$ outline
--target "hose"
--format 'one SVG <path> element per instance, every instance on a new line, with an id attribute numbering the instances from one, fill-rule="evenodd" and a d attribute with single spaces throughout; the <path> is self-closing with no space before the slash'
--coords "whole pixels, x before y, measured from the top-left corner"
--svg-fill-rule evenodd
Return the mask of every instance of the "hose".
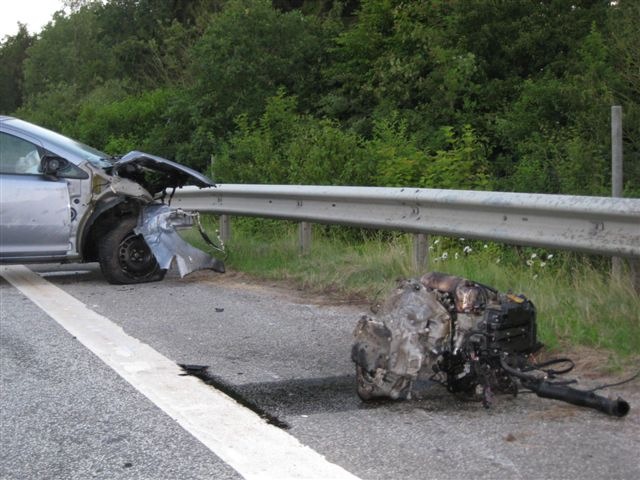
<path id="1" fill-rule="evenodd" d="M 507 373 L 520 379 L 524 388 L 531 390 L 539 397 L 555 399 L 576 405 L 595 409 L 604 413 L 618 417 L 622 417 L 628 414 L 630 407 L 626 401 L 619 397 L 615 401 L 596 394 L 592 391 L 586 391 L 578 390 L 562 384 L 549 382 L 529 374 L 524 373 L 508 365 L 503 354 L 500 359 L 501 366 Z"/>

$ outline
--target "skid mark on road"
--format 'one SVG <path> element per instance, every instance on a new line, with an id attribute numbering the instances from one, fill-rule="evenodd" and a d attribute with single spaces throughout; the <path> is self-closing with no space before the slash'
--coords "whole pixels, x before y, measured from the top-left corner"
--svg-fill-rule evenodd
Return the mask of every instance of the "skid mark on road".
<path id="1" fill-rule="evenodd" d="M 285 431 L 273 426 L 223 393 L 204 384 L 193 376 L 181 376 L 181 368 L 146 344 L 125 333 L 123 329 L 62 290 L 23 266 L 2 266 L 0 274 L 116 372 L 223 460 L 247 479 L 358 479 L 343 468 L 328 461 L 319 453 L 304 445 Z"/>

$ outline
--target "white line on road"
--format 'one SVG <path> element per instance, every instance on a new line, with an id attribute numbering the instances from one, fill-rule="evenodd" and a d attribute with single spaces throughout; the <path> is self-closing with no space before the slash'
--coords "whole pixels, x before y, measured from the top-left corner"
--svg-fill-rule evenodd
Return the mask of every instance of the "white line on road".
<path id="1" fill-rule="evenodd" d="M 62 326 L 86 347 L 235 470 L 248 479 L 358 479 L 341 467 L 328 461 L 324 457 L 281 429 L 268 424 L 255 413 L 243 407 L 226 395 L 190 376 L 179 376 L 183 372 L 176 364 L 147 345 L 125 333 L 122 328 L 90 309 L 84 304 L 23 266 L 2 266 L 0 274 Z"/>

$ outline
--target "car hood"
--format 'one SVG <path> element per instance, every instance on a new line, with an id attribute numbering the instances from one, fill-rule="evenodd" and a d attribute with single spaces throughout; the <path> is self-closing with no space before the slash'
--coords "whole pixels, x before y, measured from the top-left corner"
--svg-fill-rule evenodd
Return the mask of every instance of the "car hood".
<path id="1" fill-rule="evenodd" d="M 204 175 L 188 167 L 158 156 L 138 151 L 131 151 L 116 161 L 111 168 L 111 174 L 132 180 L 140 184 L 152 194 L 156 194 L 168 188 L 175 188 L 187 185 L 194 185 L 202 188 L 215 186 L 214 182 Z"/>

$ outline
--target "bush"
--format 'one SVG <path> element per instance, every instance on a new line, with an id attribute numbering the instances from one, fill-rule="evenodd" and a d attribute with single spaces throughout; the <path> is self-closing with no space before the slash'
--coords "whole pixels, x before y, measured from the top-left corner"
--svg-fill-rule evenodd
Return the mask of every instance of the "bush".
<path id="1" fill-rule="evenodd" d="M 104 96 L 98 95 L 90 97 L 83 105 L 80 110 L 77 121 L 77 134 L 80 139 L 89 144 L 103 149 L 109 154 L 121 154 L 133 149 L 146 150 L 158 155 L 173 156 L 172 146 L 165 143 L 163 138 L 167 122 L 165 117 L 169 102 L 172 98 L 173 92 L 169 89 L 157 89 L 138 94 L 128 95 L 114 101 L 102 103 Z"/>

